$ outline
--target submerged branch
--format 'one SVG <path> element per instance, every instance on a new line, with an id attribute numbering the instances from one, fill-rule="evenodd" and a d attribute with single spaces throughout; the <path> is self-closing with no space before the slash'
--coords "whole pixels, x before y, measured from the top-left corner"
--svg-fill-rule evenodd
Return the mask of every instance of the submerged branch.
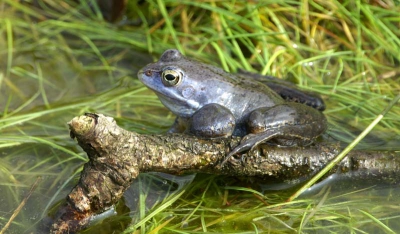
<path id="1" fill-rule="evenodd" d="M 266 145 L 262 145 L 251 151 L 238 156 L 232 157 L 221 168 L 220 164 L 228 153 L 241 142 L 239 138 L 203 139 L 180 134 L 154 135 L 142 135 L 124 130 L 118 126 L 113 118 L 94 114 L 88 114 L 84 116 L 76 117 L 69 123 L 72 137 L 76 137 L 78 143 L 88 155 L 89 161 L 85 165 L 79 182 L 67 197 L 67 204 L 59 210 L 58 215 L 52 227 L 51 233 L 73 233 L 83 228 L 89 221 L 91 216 L 107 209 L 117 202 L 134 179 L 142 172 L 153 171 L 177 174 L 188 172 L 198 172 L 238 176 L 248 176 L 271 177 L 285 179 L 294 179 L 315 173 L 336 156 L 340 149 L 338 144 L 326 143 L 318 143 L 305 147 L 290 147 L 282 148 Z M 400 158 L 389 152 L 373 152 L 353 151 L 331 172 L 346 171 L 365 169 L 376 176 L 388 176 L 390 180 L 397 181 L 400 162 Z"/>

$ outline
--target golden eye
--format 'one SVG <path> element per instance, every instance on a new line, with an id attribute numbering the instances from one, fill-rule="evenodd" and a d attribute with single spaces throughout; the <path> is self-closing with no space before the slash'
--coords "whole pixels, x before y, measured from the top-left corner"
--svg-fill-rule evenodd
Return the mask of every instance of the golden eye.
<path id="1" fill-rule="evenodd" d="M 162 73 L 162 81 L 164 85 L 169 87 L 178 85 L 181 81 L 183 76 L 182 72 L 175 70 L 169 69 L 165 69 Z"/>

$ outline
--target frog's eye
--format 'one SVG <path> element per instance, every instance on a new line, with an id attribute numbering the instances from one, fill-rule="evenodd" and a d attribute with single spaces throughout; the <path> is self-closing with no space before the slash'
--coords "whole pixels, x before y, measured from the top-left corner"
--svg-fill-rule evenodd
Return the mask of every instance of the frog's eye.
<path id="1" fill-rule="evenodd" d="M 165 86 L 169 87 L 178 85 L 182 80 L 183 75 L 182 72 L 174 70 L 168 69 L 167 69 L 162 72 L 162 81 Z"/>

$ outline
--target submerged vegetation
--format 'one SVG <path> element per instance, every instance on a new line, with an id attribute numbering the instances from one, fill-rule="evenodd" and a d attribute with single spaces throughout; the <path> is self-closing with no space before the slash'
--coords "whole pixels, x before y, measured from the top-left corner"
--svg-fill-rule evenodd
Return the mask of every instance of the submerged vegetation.
<path id="1" fill-rule="evenodd" d="M 294 82 L 303 88 L 321 94 L 327 105 L 326 115 L 331 125 L 325 139 L 332 141 L 340 140 L 345 146 L 370 124 L 400 91 L 400 4 L 397 0 L 375 1 L 164 1 L 129 1 L 124 14 L 111 23 L 103 19 L 104 13 L 91 1 L 62 1 L 48 0 L 26 1 L 4 0 L 0 2 L 0 196 L 0 227 L 4 227 L 39 175 L 41 180 L 22 210 L 12 222 L 8 230 L 11 234 L 36 230 L 53 205 L 63 199 L 75 184 L 86 156 L 69 136 L 66 122 L 86 112 L 102 113 L 116 118 L 120 126 L 141 133 L 164 132 L 175 118 L 160 103 L 155 95 L 142 86 L 136 78 L 136 70 L 157 58 L 165 49 L 176 48 L 186 55 L 221 67 L 232 72 L 242 69 L 276 76 Z M 255 178 L 233 178 L 209 175 L 199 175 L 190 183 L 175 182 L 181 190 L 168 188 L 175 193 L 152 209 L 145 203 L 159 198 L 153 193 L 161 194 L 163 181 L 151 175 L 135 182 L 139 199 L 132 201 L 126 197 L 116 209 L 120 213 L 116 218 L 95 224 L 90 232 L 117 230 L 128 233 L 140 229 L 141 233 L 202 232 L 270 232 L 275 233 L 306 232 L 399 232 L 399 190 L 397 186 L 379 186 L 379 181 L 358 181 L 356 175 L 346 181 L 341 177 L 313 194 L 306 195 L 289 203 L 284 202 L 296 188 L 273 189 L 278 185 L 256 182 Z M 356 147 L 371 150 L 385 150 L 400 151 L 400 105 L 395 105 L 367 138 Z M 125 205 L 132 210 L 137 209 L 132 227 Z"/>

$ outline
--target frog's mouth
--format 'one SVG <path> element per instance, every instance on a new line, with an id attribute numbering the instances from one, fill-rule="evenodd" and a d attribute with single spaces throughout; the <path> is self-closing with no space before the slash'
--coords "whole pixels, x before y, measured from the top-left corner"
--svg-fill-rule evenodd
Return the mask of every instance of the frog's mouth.
<path id="1" fill-rule="evenodd" d="M 172 112 L 176 115 L 182 117 L 189 117 L 198 109 L 199 105 L 199 103 L 193 100 L 183 99 L 185 98 L 179 97 L 172 97 L 156 92 L 156 94 L 159 98 L 162 104 L 165 106 Z"/>

